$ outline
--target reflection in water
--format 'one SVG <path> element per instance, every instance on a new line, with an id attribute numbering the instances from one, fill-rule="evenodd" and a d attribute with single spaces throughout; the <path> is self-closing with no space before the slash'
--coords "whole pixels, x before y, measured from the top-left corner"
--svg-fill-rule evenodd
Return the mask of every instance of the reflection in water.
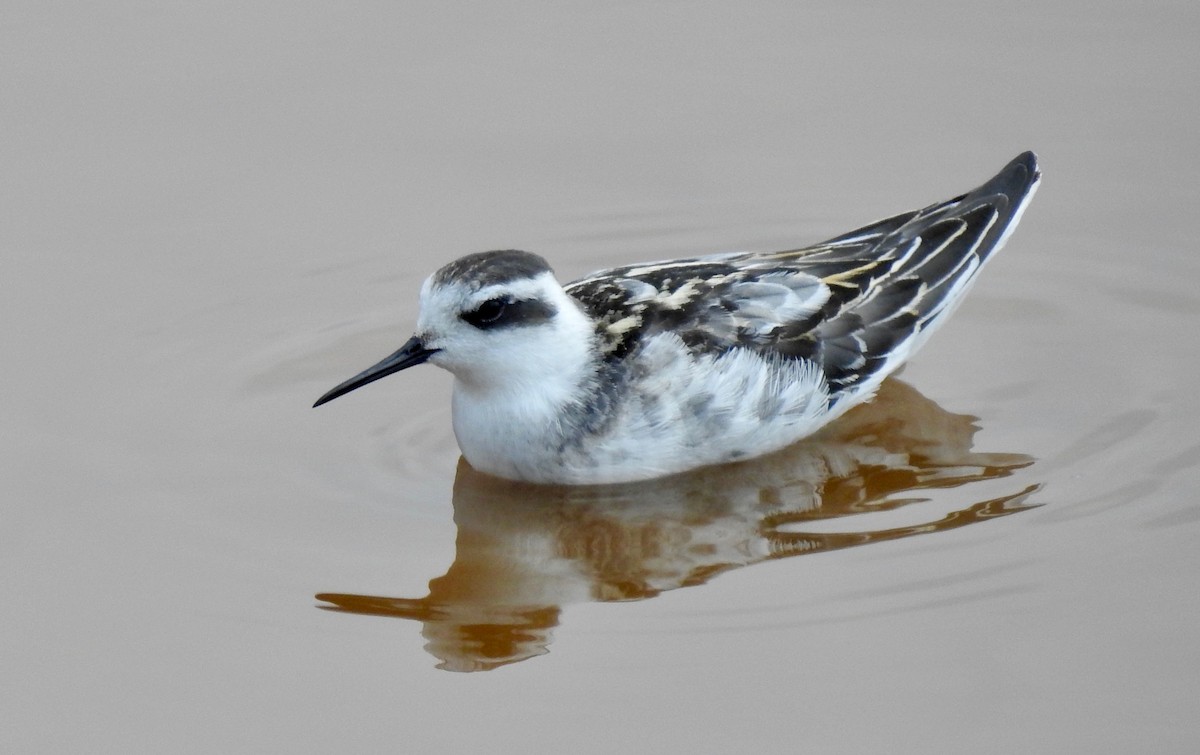
<path id="1" fill-rule="evenodd" d="M 953 487 L 1003 477 L 1033 462 L 1025 455 L 972 452 L 973 418 L 946 412 L 905 384 L 894 379 L 885 382 L 874 402 L 856 408 L 820 434 L 769 457 L 653 481 L 610 486 L 548 487 L 485 477 L 460 461 L 453 499 L 457 536 L 455 561 L 444 576 L 430 580 L 428 597 L 411 599 L 325 593 L 317 596 L 327 610 L 413 619 L 423 622 L 428 651 L 441 660 L 439 668 L 460 671 L 487 670 L 546 653 L 563 605 L 574 602 L 646 599 L 669 589 L 702 584 L 721 572 L 763 561 L 946 530 L 1031 508 L 1025 501 L 1036 485 L 1009 495 L 975 502 L 934 521 L 888 529 L 826 533 L 803 530 L 815 521 L 893 509 L 928 500 L 920 491 Z"/>

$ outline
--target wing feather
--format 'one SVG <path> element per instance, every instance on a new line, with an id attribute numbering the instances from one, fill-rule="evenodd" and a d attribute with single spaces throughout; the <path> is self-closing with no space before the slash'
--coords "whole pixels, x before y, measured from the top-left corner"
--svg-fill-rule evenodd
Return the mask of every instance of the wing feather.
<path id="1" fill-rule="evenodd" d="M 595 320 L 607 360 L 622 359 L 655 334 L 672 330 L 693 350 L 718 351 L 740 348 L 817 363 L 830 386 L 830 402 L 871 389 L 909 356 L 967 290 L 981 266 L 1001 246 L 1035 190 L 1040 176 L 1033 153 L 1024 153 L 977 190 L 922 209 L 888 218 L 813 246 L 780 252 L 726 254 L 604 270 L 568 285 L 566 289 Z"/>

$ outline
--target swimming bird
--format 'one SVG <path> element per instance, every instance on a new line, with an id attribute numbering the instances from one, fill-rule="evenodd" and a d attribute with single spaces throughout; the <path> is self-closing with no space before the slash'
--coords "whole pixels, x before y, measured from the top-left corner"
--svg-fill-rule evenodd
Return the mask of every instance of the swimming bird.
<path id="1" fill-rule="evenodd" d="M 630 265 L 600 271 L 562 286 L 543 257 L 517 250 L 475 252 L 447 264 L 423 281 L 416 332 L 397 352 L 321 396 L 315 407 L 390 374 L 427 362 L 453 373 L 452 424 L 461 452 L 472 467 L 497 476 L 540 483 L 587 484 L 636 481 L 753 457 L 778 450 L 812 433 L 873 395 L 884 378 L 910 358 L 961 301 L 985 262 L 1007 241 L 1041 180 L 1035 155 L 1026 151 L 976 190 L 928 207 L 888 218 L 812 246 L 780 252 L 739 252 Z"/>

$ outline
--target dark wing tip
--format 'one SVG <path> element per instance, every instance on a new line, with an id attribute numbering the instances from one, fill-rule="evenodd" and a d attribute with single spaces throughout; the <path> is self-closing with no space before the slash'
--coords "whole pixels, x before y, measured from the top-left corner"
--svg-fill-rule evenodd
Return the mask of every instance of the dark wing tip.
<path id="1" fill-rule="evenodd" d="M 1041 175 L 1036 154 L 1030 150 L 1016 156 L 994 177 L 978 189 L 976 193 L 1001 193 L 1011 197 L 1019 197 L 1025 195 L 1039 182 Z"/>
<path id="2" fill-rule="evenodd" d="M 1038 159 L 1036 153 L 1030 150 L 1027 150 L 1016 156 L 1010 163 L 1009 167 L 1016 165 L 1023 165 L 1033 174 L 1040 175 L 1038 164 Z"/>
<path id="3" fill-rule="evenodd" d="M 886 251 L 896 264 L 878 268 L 883 274 L 865 277 L 857 288 L 838 289 L 848 295 L 842 309 L 815 329 L 825 348 L 820 361 L 836 395 L 860 385 L 881 370 L 892 371 L 900 362 L 891 356 L 899 344 L 919 332 L 928 332 L 966 290 L 966 286 L 991 254 L 1002 245 L 1015 226 L 1041 177 L 1036 155 L 1029 150 L 1016 156 L 991 178 L 977 188 L 959 197 L 867 227 L 864 231 L 884 232 L 861 253 L 879 257 Z M 830 243 L 861 238 L 866 232 L 853 232 Z"/>

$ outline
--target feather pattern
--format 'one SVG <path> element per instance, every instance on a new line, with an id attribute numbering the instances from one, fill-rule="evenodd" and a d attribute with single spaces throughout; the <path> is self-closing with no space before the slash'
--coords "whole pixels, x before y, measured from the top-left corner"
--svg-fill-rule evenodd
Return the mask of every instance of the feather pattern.
<path id="1" fill-rule="evenodd" d="M 1032 152 L 1018 156 L 989 182 L 971 192 L 914 212 L 899 214 L 813 246 L 772 253 L 733 253 L 619 267 L 594 273 L 564 287 L 594 321 L 606 360 L 620 360 L 658 333 L 673 332 L 695 353 L 720 353 L 735 348 L 815 362 L 829 384 L 831 405 L 872 385 L 897 366 L 953 306 L 1018 217 L 1040 176 Z"/>
<path id="2" fill-rule="evenodd" d="M 318 405 L 396 372 L 426 362 L 454 373 L 453 425 L 462 453 L 475 468 L 507 478 L 554 483 L 604 483 L 644 479 L 773 452 L 810 434 L 871 395 L 887 375 L 901 365 L 958 304 L 984 264 L 1008 237 L 1036 188 L 1040 176 L 1033 153 L 1025 153 L 976 190 L 917 211 L 897 215 L 809 247 L 769 253 L 734 253 L 617 267 L 561 286 L 544 258 L 518 249 L 475 253 L 449 263 L 424 281 L 416 333 L 397 352 L 324 394 Z"/>

